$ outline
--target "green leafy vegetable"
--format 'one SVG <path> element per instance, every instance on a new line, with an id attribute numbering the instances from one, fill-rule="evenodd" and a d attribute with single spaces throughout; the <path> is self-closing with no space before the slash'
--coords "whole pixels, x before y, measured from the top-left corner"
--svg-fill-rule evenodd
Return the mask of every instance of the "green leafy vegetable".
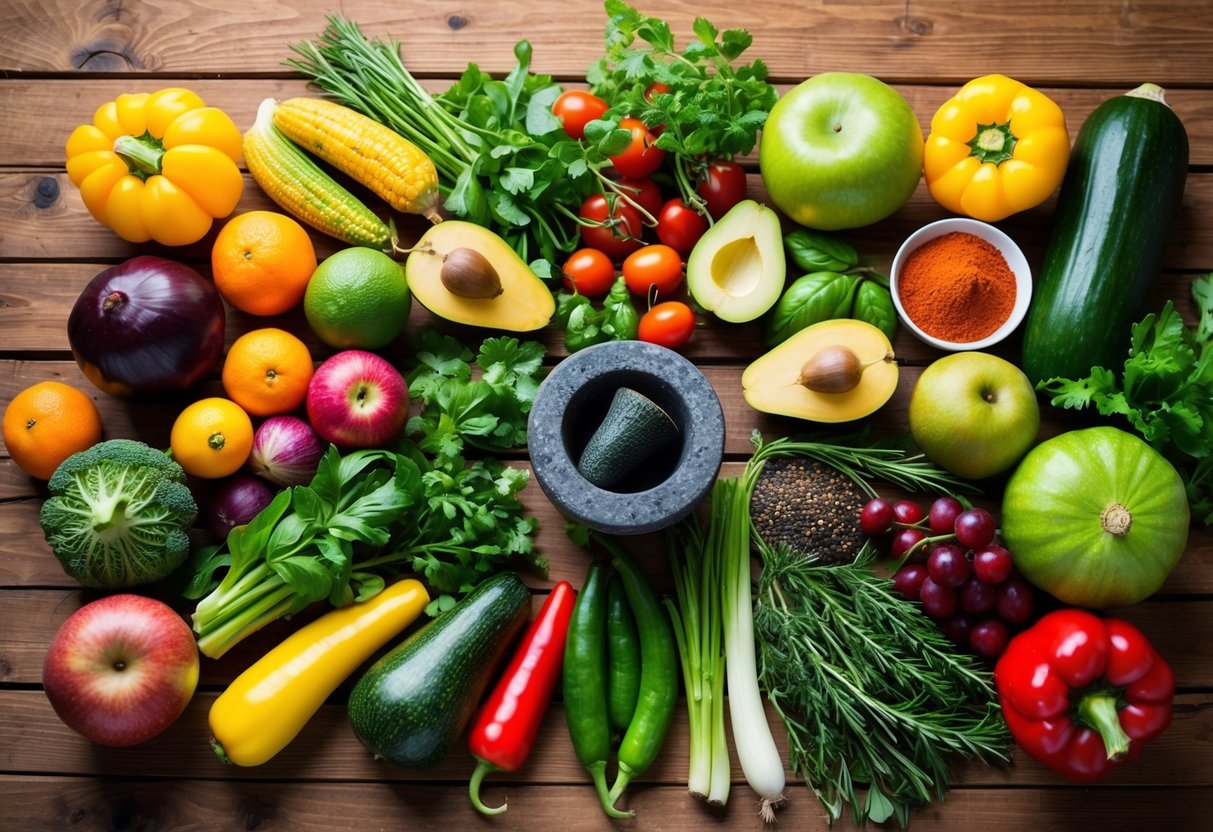
<path id="1" fill-rule="evenodd" d="M 1159 314 L 1150 314 L 1133 326 L 1130 350 L 1119 376 L 1111 369 L 1095 366 L 1086 378 L 1074 379 L 1050 378 L 1037 385 L 1050 396 L 1053 406 L 1070 409 L 1095 408 L 1102 416 L 1120 416 L 1153 447 L 1175 464 L 1185 482 L 1193 516 L 1206 525 L 1213 523 L 1213 273 L 1194 279 L 1190 291 L 1201 315 L 1194 329 L 1187 326 L 1169 299 Z"/>
<path id="2" fill-rule="evenodd" d="M 698 17 L 692 25 L 692 38 L 680 52 L 668 22 L 643 14 L 621 0 L 606 0 L 604 5 L 608 19 L 605 36 L 607 54 L 588 69 L 587 77 L 595 93 L 611 104 L 607 117 L 632 115 L 651 127 L 664 125 L 655 145 L 673 156 L 675 178 L 683 201 L 706 214 L 694 184 L 698 169 L 707 162 L 750 152 L 778 94 L 767 81 L 767 66 L 760 60 L 736 66 L 737 61 L 753 42 L 745 29 L 719 30 L 708 20 Z M 645 95 L 654 82 L 666 85 L 669 90 Z"/>
<path id="3" fill-rule="evenodd" d="M 554 319 L 556 325 L 565 329 L 565 346 L 570 353 L 597 344 L 613 340 L 633 340 L 638 336 L 639 316 L 624 278 L 620 275 L 605 298 L 601 309 L 594 308 L 592 301 L 584 295 L 563 291 L 557 294 L 557 307 Z"/>
<path id="4" fill-rule="evenodd" d="M 783 237 L 785 245 L 793 262 L 806 272 L 845 272 L 859 265 L 859 256 L 853 245 L 839 238 L 802 228 L 790 232 Z"/>
<path id="5" fill-rule="evenodd" d="M 56 469 L 47 484 L 51 496 L 41 506 L 39 521 L 48 543 L 67 573 L 89 588 L 116 589 L 154 582 L 167 576 L 184 562 L 190 549 L 187 531 L 196 519 L 197 507 L 181 467 L 165 453 L 136 440 L 112 439 L 67 457 Z"/>

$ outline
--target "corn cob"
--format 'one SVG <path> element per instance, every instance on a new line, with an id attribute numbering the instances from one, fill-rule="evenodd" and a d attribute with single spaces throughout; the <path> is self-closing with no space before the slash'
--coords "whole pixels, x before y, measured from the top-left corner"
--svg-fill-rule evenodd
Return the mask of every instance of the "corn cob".
<path id="1" fill-rule="evenodd" d="M 370 189 L 397 211 L 425 215 L 435 222 L 440 221 L 437 210 L 439 196 L 437 171 L 433 162 L 421 149 L 389 128 L 348 107 L 325 99 L 298 97 L 281 102 L 274 113 L 274 123 L 287 138 Z"/>
<path id="2" fill-rule="evenodd" d="M 270 97 L 260 104 L 254 125 L 244 134 L 243 151 L 250 174 L 266 194 L 285 210 L 314 228 L 347 243 L 385 250 L 389 247 L 390 233 L 388 226 L 352 194 L 336 182 L 275 127 L 272 115 L 278 102 Z"/>

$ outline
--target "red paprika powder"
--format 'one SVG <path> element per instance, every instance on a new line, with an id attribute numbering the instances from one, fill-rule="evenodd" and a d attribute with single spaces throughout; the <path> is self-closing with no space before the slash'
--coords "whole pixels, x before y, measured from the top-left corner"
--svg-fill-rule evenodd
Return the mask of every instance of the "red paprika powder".
<path id="1" fill-rule="evenodd" d="M 929 241 L 911 252 L 902 265 L 898 277 L 898 295 L 905 313 L 923 332 L 935 338 L 954 343 L 971 343 L 989 336 L 1010 317 L 1016 298 L 1015 275 L 996 246 L 970 233 L 957 231 L 949 233 Z"/>

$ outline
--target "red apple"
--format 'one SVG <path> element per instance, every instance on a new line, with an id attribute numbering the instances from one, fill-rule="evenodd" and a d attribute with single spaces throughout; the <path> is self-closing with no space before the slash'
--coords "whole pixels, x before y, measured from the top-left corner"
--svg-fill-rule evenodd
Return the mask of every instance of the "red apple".
<path id="1" fill-rule="evenodd" d="M 192 630 L 172 608 L 157 600 L 134 594 L 117 594 L 89 603 L 70 616 L 53 639 L 43 665 L 43 685 L 54 710 L 68 727 L 100 745 L 121 747 L 139 744 L 162 732 L 182 713 L 195 691 L 199 674 L 199 656 Z"/>
<path id="2" fill-rule="evenodd" d="M 313 428 L 324 441 L 333 443 L 343 450 L 383 446 L 400 433 L 408 416 L 409 404 L 407 385 L 404 378 L 388 361 L 373 353 L 359 350 L 345 350 L 330 357 L 317 368 L 309 384 L 306 399 L 307 414 Z"/>

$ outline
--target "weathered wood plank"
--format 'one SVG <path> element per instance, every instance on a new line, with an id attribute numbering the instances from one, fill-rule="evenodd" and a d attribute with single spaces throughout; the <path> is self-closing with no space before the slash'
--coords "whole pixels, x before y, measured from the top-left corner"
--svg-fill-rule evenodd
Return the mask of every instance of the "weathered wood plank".
<path id="1" fill-rule="evenodd" d="M 1205 60 L 1213 24 L 1208 5 L 1148 0 L 1117 11 L 1096 0 L 1060 5 L 1040 0 L 974 13 L 966 6 L 939 0 L 848 3 L 782 0 L 742 8 L 730 3 L 673 1 L 644 9 L 667 19 L 684 44 L 694 17 L 702 14 L 722 28 L 747 27 L 754 35 L 753 55 L 764 58 L 776 78 L 793 81 L 824 70 L 856 70 L 895 80 L 946 79 L 960 82 L 991 71 L 991 55 L 997 56 L 998 71 L 1036 83 L 1138 84 L 1145 78 L 1164 85 L 1210 83 L 1213 71 Z M 281 73 L 288 43 L 316 37 L 331 6 L 314 0 L 268 8 L 232 2 L 217 5 L 185 0 L 131 8 L 108 6 L 83 16 L 74 2 L 19 0 L 10 13 L 8 34 L 0 48 L 0 66 L 15 72 Z M 513 62 L 512 45 L 523 34 L 534 44 L 535 70 L 578 78 L 601 51 L 605 17 L 600 3 L 582 0 L 553 14 L 546 6 L 513 0 L 456 9 L 365 0 L 341 8 L 373 36 L 393 35 L 403 43 L 407 63 L 417 74 L 451 74 L 472 58 L 491 71 L 505 71 Z"/>
<path id="2" fill-rule="evenodd" d="M 468 806 L 465 787 L 386 783 L 324 784 L 248 781 L 239 783 L 191 780 L 166 785 L 162 780 L 92 779 L 69 777 L 11 777 L 0 781 L 0 793 L 15 828 L 93 831 L 113 830 L 119 823 L 141 829 L 196 831 L 330 832 L 336 828 L 406 828 L 420 832 L 443 832 L 452 828 L 486 828 L 490 825 Z M 1208 796 L 1204 788 L 1100 789 L 1093 801 L 1091 790 L 1074 787 L 952 790 L 944 804 L 914 811 L 911 824 L 941 832 L 969 832 L 976 827 L 989 832 L 1038 832 L 1042 829 L 1112 828 L 1195 829 L 1207 820 Z M 505 832 L 575 825 L 578 830 L 612 830 L 620 827 L 602 814 L 590 788 L 583 786 L 541 786 L 512 791 L 488 779 L 482 793 L 487 804 L 509 803 L 510 811 L 493 819 L 491 828 Z M 751 795 L 738 789 L 725 809 L 717 810 L 689 798 L 682 787 L 638 785 L 629 789 L 626 803 L 637 811 L 636 828 L 684 832 L 697 832 L 709 824 L 739 830 L 769 830 L 758 818 Z M 798 829 L 827 829 L 827 816 L 807 790 L 795 788 L 789 805 L 778 813 L 782 825 Z M 858 829 L 846 815 L 830 828 L 843 832 Z"/>
<path id="3" fill-rule="evenodd" d="M 272 779 L 355 781 L 376 780 L 429 782 L 464 781 L 475 765 L 462 743 L 457 743 L 442 762 L 427 771 L 404 771 L 372 758 L 349 730 L 344 704 L 325 704 L 282 754 L 252 770 L 224 766 L 211 752 L 206 716 L 217 693 L 198 692 L 180 719 L 159 736 L 131 749 L 111 749 L 94 746 L 61 723 L 41 690 L 0 691 L 0 769 L 11 774 L 88 774 L 100 770 L 113 777 L 195 777 L 246 781 Z M 1172 725 L 1146 748 L 1138 762 L 1114 770 L 1096 791 L 1103 794 L 1125 787 L 1213 785 L 1213 697 L 1207 694 L 1181 694 Z M 587 782 L 568 738 L 563 708 L 556 702 L 545 717 L 534 752 L 527 765 L 516 773 L 496 775 L 485 782 L 523 783 L 530 787 L 542 784 Z M 968 786 L 1061 786 L 1054 774 L 1016 749 L 1010 767 L 990 767 L 981 763 L 957 762 L 956 783 Z M 674 785 L 685 784 L 688 735 L 685 710 L 680 704 L 663 750 L 641 782 Z M 740 801 L 748 798 L 734 748 L 730 745 L 733 778 Z M 776 720 L 773 730 L 785 756 L 782 730 Z"/>
<path id="4" fill-rule="evenodd" d="M 90 120 L 96 107 L 124 92 L 159 89 L 173 81 L 149 78 L 73 76 L 40 81 L 36 87 L 23 80 L 0 80 L 0 111 L 7 115 L 0 127 L 0 165 L 58 167 L 64 162 L 64 140 L 77 125 Z M 210 105 L 224 109 L 242 130 L 252 125 L 259 102 L 266 97 L 282 98 L 318 94 L 302 77 L 292 78 L 255 78 L 193 79 L 187 83 Z M 1205 91 L 1181 87 L 1168 90 L 1166 99 L 1186 126 L 1190 142 L 1190 164 L 1197 165 L 1213 164 L 1213 101 Z M 1072 139 L 1085 119 L 1099 104 L 1120 92 L 1116 89 L 1054 88 L 1042 88 L 1063 110 Z M 959 85 L 934 82 L 930 84 L 899 84 L 894 87 L 906 98 L 920 121 L 924 133 L 929 132 L 932 115 L 955 91 Z M 435 94 L 449 87 L 453 79 L 427 78 L 421 83 Z M 47 94 L 53 95 L 60 104 L 49 112 L 46 106 Z M 752 166 L 758 157 L 753 152 L 744 160 Z M 779 84 L 781 94 L 790 89 L 792 84 Z M 565 86 L 585 86 L 574 81 Z"/>

